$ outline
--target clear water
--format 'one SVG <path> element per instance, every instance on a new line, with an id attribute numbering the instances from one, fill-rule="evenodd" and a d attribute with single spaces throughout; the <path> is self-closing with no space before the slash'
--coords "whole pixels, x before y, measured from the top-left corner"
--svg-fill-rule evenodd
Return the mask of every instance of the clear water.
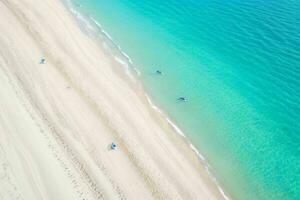
<path id="1" fill-rule="evenodd" d="M 185 132 L 189 138 L 206 157 L 218 179 L 233 199 L 254 200 L 293 200 L 300 199 L 300 8 L 300 1 L 295 0 L 152 0 L 73 0 L 82 6 L 81 10 L 95 18 L 131 58 L 141 73 L 141 78 L 146 88 L 157 104 L 163 108 Z M 183 104 L 175 100 L 180 96 L 186 96 L 189 101 Z M 161 76 L 153 74 L 158 68 L 165 74 Z"/>

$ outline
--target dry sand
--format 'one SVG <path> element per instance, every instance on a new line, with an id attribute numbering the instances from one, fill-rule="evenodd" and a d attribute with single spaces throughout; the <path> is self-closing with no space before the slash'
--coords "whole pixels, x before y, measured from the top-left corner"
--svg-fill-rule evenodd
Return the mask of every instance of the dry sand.
<path id="1" fill-rule="evenodd" d="M 118 65 L 89 37 L 80 29 L 76 21 L 59 0 L 0 0 L 0 199 L 7 200 L 25 199 L 30 200 L 82 200 L 107 199 L 223 199 L 217 188 L 210 179 L 197 157 L 184 140 L 156 113 L 149 106 L 144 95 L 131 83 Z M 113 140 L 118 146 L 117 150 L 109 150 L 109 146 Z M 46 64 L 39 64 L 41 56 L 46 59 Z"/>

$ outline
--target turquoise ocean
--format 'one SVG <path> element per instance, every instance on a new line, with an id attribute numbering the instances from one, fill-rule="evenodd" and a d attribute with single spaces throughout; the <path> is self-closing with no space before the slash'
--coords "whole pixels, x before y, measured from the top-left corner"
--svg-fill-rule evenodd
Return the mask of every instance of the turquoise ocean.
<path id="1" fill-rule="evenodd" d="M 181 128 L 188 138 L 204 156 L 217 180 L 231 199 L 250 200 L 300 200 L 300 0 L 150 0 L 73 0 L 80 12 L 98 22 L 101 26 L 131 59 L 133 65 L 138 69 L 143 86 L 154 102 Z M 188 102 L 177 102 L 179 96 L 187 97 Z M 154 74 L 156 70 L 161 70 L 163 75 Z"/>

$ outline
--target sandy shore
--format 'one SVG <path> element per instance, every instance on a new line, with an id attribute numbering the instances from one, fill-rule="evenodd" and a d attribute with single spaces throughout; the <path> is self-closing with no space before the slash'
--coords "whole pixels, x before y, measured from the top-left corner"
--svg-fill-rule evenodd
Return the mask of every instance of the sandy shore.
<path id="1" fill-rule="evenodd" d="M 23 199 L 30 200 L 39 200 L 43 199 L 60 200 L 128 199 L 222 199 L 221 195 L 193 152 L 180 136 L 179 137 L 163 119 L 150 108 L 144 96 L 128 81 L 126 76 L 117 63 L 110 59 L 100 47 L 80 29 L 76 21 L 59 0 L 0 0 L 0 199 L 7 200 Z M 117 150 L 109 150 L 109 146 L 113 140 L 118 146 Z M 39 64 L 41 57 L 46 59 L 45 64 Z"/>

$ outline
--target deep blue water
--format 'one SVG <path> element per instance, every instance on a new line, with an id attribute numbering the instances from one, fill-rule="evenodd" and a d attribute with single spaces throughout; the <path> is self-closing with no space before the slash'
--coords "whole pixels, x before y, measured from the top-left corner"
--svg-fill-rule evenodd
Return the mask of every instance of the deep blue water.
<path id="1" fill-rule="evenodd" d="M 82 5 L 81 10 L 95 18 L 131 58 L 141 73 L 142 82 L 156 103 L 166 111 L 204 155 L 211 166 L 218 180 L 233 199 L 254 200 L 293 200 L 300 199 L 300 61 L 300 1 L 296 0 L 155 0 L 73 0 Z M 185 103 L 179 103 L 176 99 L 180 96 L 186 96 L 189 101 Z M 164 73 L 163 77 L 152 74 L 158 69 Z"/>

